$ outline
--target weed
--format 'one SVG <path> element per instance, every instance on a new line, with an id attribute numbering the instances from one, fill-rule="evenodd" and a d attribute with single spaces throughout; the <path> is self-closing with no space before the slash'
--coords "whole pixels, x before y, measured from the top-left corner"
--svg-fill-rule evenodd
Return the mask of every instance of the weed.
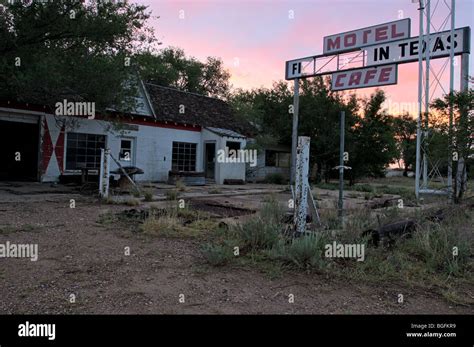
<path id="1" fill-rule="evenodd" d="M 229 263 L 234 256 L 231 248 L 225 245 L 206 244 L 200 249 L 206 261 L 213 266 L 221 266 Z"/>

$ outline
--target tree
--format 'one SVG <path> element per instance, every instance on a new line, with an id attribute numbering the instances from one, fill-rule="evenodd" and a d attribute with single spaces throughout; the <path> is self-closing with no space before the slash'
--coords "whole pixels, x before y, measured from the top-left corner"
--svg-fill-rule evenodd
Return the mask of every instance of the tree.
<path id="1" fill-rule="evenodd" d="M 408 170 L 414 166 L 416 161 L 416 136 L 417 124 L 415 120 L 407 113 L 393 119 L 394 130 L 399 156 L 398 158 L 403 160 L 404 168 L 404 176 L 407 176 Z"/>
<path id="2" fill-rule="evenodd" d="M 392 127 L 393 119 L 381 111 L 381 105 L 385 99 L 383 92 L 379 91 L 364 103 L 357 99 L 356 95 L 349 95 L 333 92 L 329 89 L 329 81 L 317 78 L 303 80 L 300 85 L 299 136 L 311 136 L 311 145 L 310 156 L 311 164 L 317 164 L 317 177 L 327 180 L 338 171 L 332 169 L 339 164 L 340 111 L 345 111 L 346 150 L 350 156 L 347 165 L 355 167 L 350 176 L 352 184 L 359 177 L 366 175 L 377 176 L 382 175 L 385 167 L 397 157 L 397 152 Z M 250 91 L 238 91 L 232 95 L 231 102 L 238 113 L 256 126 L 265 141 L 270 137 L 280 144 L 290 147 L 292 130 L 292 114 L 293 97 L 286 81 L 275 82 L 272 89 L 261 88 Z M 364 116 L 358 115 L 362 103 Z"/>
<path id="3" fill-rule="evenodd" d="M 26 7 L 19 0 L 9 4 L 0 15 L 0 98 L 42 105 L 53 105 L 64 100 L 94 102 L 96 111 L 103 112 L 111 106 L 120 110 L 127 110 L 133 107 L 135 94 L 133 64 L 127 64 L 127 60 L 135 52 L 154 41 L 153 30 L 145 25 L 150 14 L 146 12 L 146 7 L 125 2 L 96 2 L 84 3 L 72 0 L 42 2 L 34 1 Z"/>
<path id="4" fill-rule="evenodd" d="M 382 90 L 378 90 L 367 99 L 362 100 L 362 104 L 363 114 L 353 128 L 348 145 L 350 157 L 348 165 L 352 167 L 350 178 L 351 184 L 359 177 L 369 176 L 372 177 L 383 177 L 384 175 L 386 166 L 393 162 L 398 155 L 393 126 L 393 117 L 382 111 L 382 105 L 385 100 L 385 94 Z"/>
<path id="5" fill-rule="evenodd" d="M 449 136 L 452 140 L 453 158 L 454 156 L 453 164 L 454 172 L 456 172 L 456 178 L 454 182 L 455 201 L 460 201 L 467 187 L 467 162 L 472 158 L 474 151 L 473 145 L 474 121 L 473 113 L 474 105 L 474 91 L 472 88 L 465 91 L 457 91 L 452 93 L 446 94 L 441 98 L 437 98 L 432 102 L 431 106 L 442 114 L 445 118 L 449 117 L 451 106 L 453 110 L 453 130 L 451 136 Z"/>
<path id="6" fill-rule="evenodd" d="M 204 63 L 193 57 L 187 57 L 182 49 L 176 48 L 165 48 L 157 54 L 150 51 L 146 52 L 141 52 L 136 56 L 140 69 L 140 75 L 145 80 L 160 85 L 174 87 L 180 90 L 201 94 L 209 96 L 226 98 L 229 94 L 230 88 L 230 73 L 224 69 L 223 63 L 221 59 L 213 57 L 208 57 Z"/>

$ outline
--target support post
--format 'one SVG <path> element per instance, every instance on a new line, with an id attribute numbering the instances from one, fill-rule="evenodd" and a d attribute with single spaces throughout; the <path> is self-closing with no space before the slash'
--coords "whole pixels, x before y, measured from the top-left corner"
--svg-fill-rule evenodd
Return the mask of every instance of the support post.
<path id="1" fill-rule="evenodd" d="M 424 36 L 426 39 L 426 44 L 427 48 L 425 51 L 425 107 L 424 120 L 423 143 L 423 188 L 426 189 L 428 188 L 428 145 L 429 123 L 429 113 L 430 91 L 430 36 L 431 14 L 431 7 L 430 9 L 431 0 L 426 0 L 426 31 Z"/>
<path id="2" fill-rule="evenodd" d="M 453 200 L 453 179 L 452 175 L 453 171 L 453 167 L 452 163 L 453 157 L 453 113 L 454 115 L 452 99 L 450 102 L 449 117 L 448 140 L 448 172 L 447 185 L 449 200 L 451 203 Z M 452 96 L 454 92 L 454 45 L 450 45 L 450 87 L 449 85 L 450 96 Z M 454 37 L 455 23 L 455 0 L 451 0 L 451 18 L 450 37 L 453 38 Z"/>
<path id="3" fill-rule="evenodd" d="M 467 189 L 467 183 L 466 158 L 464 157 L 465 153 L 458 153 L 458 161 L 456 177 L 456 197 L 460 198 L 465 190 Z M 460 86 L 462 92 L 467 92 L 469 87 L 469 53 L 463 53 L 461 56 L 461 77 Z M 460 116 L 463 119 L 467 120 L 468 115 L 465 110 Z M 462 119 L 460 122 L 465 123 Z"/>
<path id="4" fill-rule="evenodd" d="M 295 210 L 294 217 L 295 231 L 300 234 L 305 232 L 306 228 L 306 221 L 308 202 L 308 192 L 309 184 L 308 180 L 309 166 L 310 138 L 308 137 L 299 137 L 298 139 L 295 181 Z"/>
<path id="5" fill-rule="evenodd" d="M 110 160 L 110 149 L 101 149 L 100 175 L 99 176 L 99 195 L 103 198 L 107 198 L 109 194 L 109 188 L 110 166 L 109 164 Z"/>
<path id="6" fill-rule="evenodd" d="M 416 144 L 416 157 L 415 180 L 415 190 L 416 198 L 419 199 L 420 181 L 421 143 L 421 139 L 422 133 L 421 133 L 422 107 L 422 100 L 423 86 L 422 82 L 423 78 L 423 62 L 422 49 L 419 49 L 418 60 L 418 70 L 419 75 L 418 80 L 418 117 L 417 121 Z M 419 5 L 419 34 L 418 47 L 422 47 L 423 41 L 423 11 L 424 9 L 423 0 L 420 0 Z"/>
<path id="7" fill-rule="evenodd" d="M 339 170 L 339 192 L 338 211 L 338 215 L 342 220 L 343 216 L 343 200 L 344 178 L 344 149 L 345 143 L 344 145 L 345 137 L 345 111 L 340 111 L 340 147 Z"/>
<path id="8" fill-rule="evenodd" d="M 292 136 L 292 143 L 291 166 L 290 183 L 291 185 L 295 184 L 296 167 L 297 155 L 298 130 L 298 124 L 299 102 L 299 80 L 297 77 L 294 81 L 294 90 L 293 109 L 293 113 Z"/>

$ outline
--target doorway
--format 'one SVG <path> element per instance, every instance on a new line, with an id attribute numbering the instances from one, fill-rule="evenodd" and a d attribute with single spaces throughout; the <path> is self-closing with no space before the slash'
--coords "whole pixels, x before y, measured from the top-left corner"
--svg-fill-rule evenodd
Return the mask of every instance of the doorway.
<path id="1" fill-rule="evenodd" d="M 216 150 L 216 146 L 215 142 L 207 142 L 209 143 L 205 143 L 205 177 L 211 179 L 215 179 L 215 164 Z"/>
<path id="2" fill-rule="evenodd" d="M 34 181 L 38 181 L 38 161 L 39 139 L 39 127 L 38 123 L 33 123 L 6 121 L 0 120 L 0 153 L 3 162 L 0 166 L 0 180 Z"/>

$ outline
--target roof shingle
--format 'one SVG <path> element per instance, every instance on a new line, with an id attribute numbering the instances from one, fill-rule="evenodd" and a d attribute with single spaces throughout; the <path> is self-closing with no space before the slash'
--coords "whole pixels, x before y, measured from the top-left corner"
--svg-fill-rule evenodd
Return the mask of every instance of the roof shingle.
<path id="1" fill-rule="evenodd" d="M 145 83 L 146 88 L 156 115 L 156 119 L 160 121 L 176 122 L 182 124 L 193 124 L 205 127 L 219 128 L 232 130 L 245 135 L 251 135 L 253 131 L 252 127 L 247 123 L 236 118 L 234 113 L 229 104 L 222 100 L 201 95 L 182 91 L 173 88 L 161 86 L 149 83 Z"/>

